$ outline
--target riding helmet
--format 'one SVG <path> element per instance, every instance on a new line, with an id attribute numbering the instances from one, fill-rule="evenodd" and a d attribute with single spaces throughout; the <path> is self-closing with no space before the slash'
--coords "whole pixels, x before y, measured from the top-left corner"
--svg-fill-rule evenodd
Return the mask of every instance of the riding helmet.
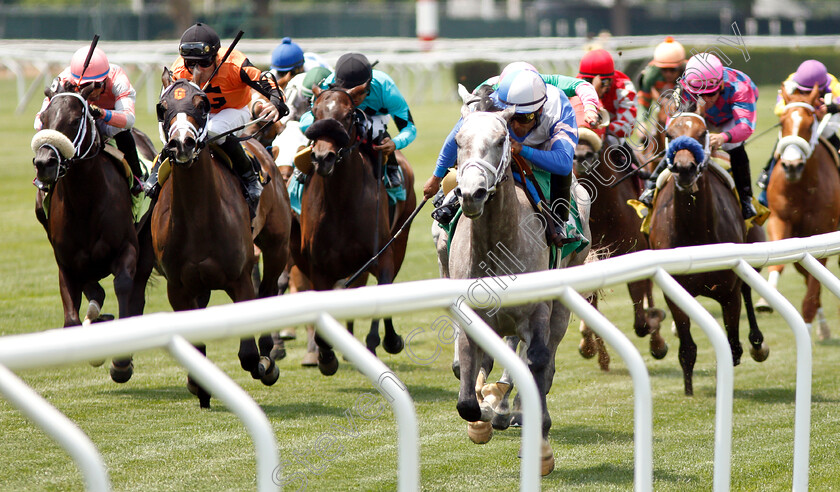
<path id="1" fill-rule="evenodd" d="M 810 92 L 814 85 L 818 85 L 821 92 L 831 92 L 830 87 L 831 79 L 824 64 L 816 60 L 811 59 L 802 62 L 793 76 L 793 80 L 796 84 L 796 89 L 805 92 Z"/>
<path id="2" fill-rule="evenodd" d="M 706 94 L 716 92 L 720 86 L 723 76 L 723 65 L 718 57 L 710 53 L 703 52 L 692 56 L 688 61 L 683 76 L 680 80 L 682 85 L 690 92 L 694 94 Z"/>
<path id="3" fill-rule="evenodd" d="M 282 72 L 287 72 L 303 65 L 305 61 L 303 51 L 298 44 L 294 43 L 289 37 L 285 37 L 277 47 L 272 52 L 270 69 Z"/>
<path id="4" fill-rule="evenodd" d="M 660 68 L 677 68 L 686 61 L 685 56 L 685 50 L 683 46 L 672 37 L 669 36 L 655 48 L 653 58 L 653 64 Z"/>
<path id="5" fill-rule="evenodd" d="M 364 84 L 371 80 L 372 76 L 372 66 L 365 55 L 358 53 L 346 53 L 339 58 L 336 64 L 335 77 L 335 81 L 338 86 L 343 88 L 348 89 Z"/>
<path id="6" fill-rule="evenodd" d="M 197 23 L 186 30 L 181 37 L 179 48 L 180 54 L 185 60 L 206 60 L 215 57 L 220 48 L 220 39 L 217 33 L 211 28 L 205 24 L 201 23 Z"/>
<path id="7" fill-rule="evenodd" d="M 614 61 L 610 53 L 603 49 L 597 49 L 587 52 L 582 58 L 580 64 L 578 78 L 593 78 L 598 75 L 603 79 L 610 79 L 614 77 L 615 68 L 614 67 Z"/>
<path id="8" fill-rule="evenodd" d="M 90 52 L 90 48 L 86 46 L 78 49 L 72 56 L 70 66 L 71 75 L 77 80 L 82 79 L 82 83 L 87 82 L 98 82 L 104 80 L 107 76 L 110 70 L 110 64 L 106 55 L 103 50 L 98 47 L 94 49 L 87 68 L 85 68 L 84 64 L 88 54 Z"/>
<path id="9" fill-rule="evenodd" d="M 533 113 L 541 109 L 547 98 L 547 90 L 544 82 L 538 73 L 528 70 L 521 70 L 507 75 L 500 83 L 496 92 L 499 100 L 506 105 L 515 107 L 515 112 L 519 114 L 524 114 Z"/>

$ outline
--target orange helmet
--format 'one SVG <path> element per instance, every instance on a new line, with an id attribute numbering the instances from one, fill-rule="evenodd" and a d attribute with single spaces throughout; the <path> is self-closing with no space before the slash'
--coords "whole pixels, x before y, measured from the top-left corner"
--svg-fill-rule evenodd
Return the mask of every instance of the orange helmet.
<path id="1" fill-rule="evenodd" d="M 613 78 L 615 71 L 613 58 L 605 49 L 596 49 L 586 53 L 581 60 L 579 71 L 578 78 L 593 78 L 596 76 L 606 79 Z"/>
<path id="2" fill-rule="evenodd" d="M 654 65 L 661 68 L 675 68 L 686 62 L 686 56 L 684 47 L 669 35 L 665 40 L 656 47 L 654 51 L 653 62 Z"/>

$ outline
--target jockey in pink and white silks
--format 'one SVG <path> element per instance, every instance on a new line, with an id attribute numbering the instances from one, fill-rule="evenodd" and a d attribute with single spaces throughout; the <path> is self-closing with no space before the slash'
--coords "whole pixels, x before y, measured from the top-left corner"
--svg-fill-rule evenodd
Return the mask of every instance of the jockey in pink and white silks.
<path id="1" fill-rule="evenodd" d="M 756 124 L 756 102 L 758 98 L 758 90 L 750 78 L 742 72 L 728 67 L 724 67 L 718 57 L 709 53 L 700 53 L 689 58 L 683 77 L 680 79 L 681 107 L 686 107 L 692 102 L 705 107 L 705 118 L 709 132 L 709 146 L 712 150 L 720 148 L 729 152 L 731 164 L 732 174 L 740 199 L 743 217 L 747 219 L 756 215 L 756 211 L 752 203 L 752 191 L 748 156 L 743 143 L 753 134 Z M 645 188 L 639 200 L 650 208 L 657 177 L 667 165 L 667 160 L 662 160 L 647 182 Z"/>
<path id="2" fill-rule="evenodd" d="M 93 84 L 95 88 L 88 97 L 88 101 L 92 115 L 96 121 L 97 128 L 104 139 L 114 138 L 117 147 L 123 153 L 135 178 L 132 188 L 133 193 L 138 194 L 142 189 L 144 174 L 140 166 L 135 144 L 130 131 L 134 125 L 136 92 L 122 67 L 110 63 L 104 51 L 98 48 L 94 48 L 89 64 L 85 70 L 84 63 L 89 51 L 88 46 L 78 49 L 72 56 L 70 66 L 66 67 L 53 81 L 50 89 L 53 93 L 67 83 L 80 87 Z M 35 117 L 34 126 L 37 131 L 42 127 L 40 116 L 49 103 L 50 97 L 45 97 L 41 108 Z"/>

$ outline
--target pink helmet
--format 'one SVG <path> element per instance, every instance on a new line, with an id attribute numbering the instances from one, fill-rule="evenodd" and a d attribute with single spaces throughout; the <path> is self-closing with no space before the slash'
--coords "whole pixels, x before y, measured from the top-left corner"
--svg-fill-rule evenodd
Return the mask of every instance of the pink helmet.
<path id="1" fill-rule="evenodd" d="M 89 51 L 89 47 L 84 47 L 77 50 L 72 56 L 70 66 L 72 76 L 80 83 L 88 82 L 92 81 L 97 82 L 104 80 L 107 76 L 110 70 L 110 65 L 106 55 L 101 49 L 95 48 L 88 65 L 87 70 L 83 67 Z M 80 77 L 83 80 L 79 81 Z"/>
<path id="2" fill-rule="evenodd" d="M 687 63 L 683 76 L 680 83 L 691 93 L 696 94 L 705 94 L 717 91 L 723 78 L 723 66 L 719 58 L 712 54 L 703 52 L 692 56 Z"/>

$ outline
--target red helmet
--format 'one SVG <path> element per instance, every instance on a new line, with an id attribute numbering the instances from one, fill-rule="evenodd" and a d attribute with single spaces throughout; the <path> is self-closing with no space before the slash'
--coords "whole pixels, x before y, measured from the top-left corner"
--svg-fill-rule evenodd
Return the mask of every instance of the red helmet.
<path id="1" fill-rule="evenodd" d="M 596 49 L 586 53 L 581 60 L 579 71 L 578 78 L 593 78 L 596 76 L 603 78 L 613 78 L 615 73 L 614 61 L 611 55 L 605 49 Z"/>
<path id="2" fill-rule="evenodd" d="M 89 47 L 84 47 L 79 49 L 72 55 L 70 66 L 72 76 L 80 83 L 91 82 L 100 82 L 106 78 L 110 70 L 110 65 L 106 55 L 101 49 L 95 48 L 88 65 L 87 70 L 83 67 L 89 51 Z"/>

